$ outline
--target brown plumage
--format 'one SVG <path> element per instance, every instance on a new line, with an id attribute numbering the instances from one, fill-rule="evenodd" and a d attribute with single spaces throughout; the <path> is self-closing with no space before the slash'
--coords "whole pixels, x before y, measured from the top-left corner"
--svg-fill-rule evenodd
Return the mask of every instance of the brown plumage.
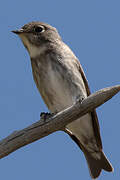
<path id="1" fill-rule="evenodd" d="M 55 28 L 47 24 L 38 22 L 33 22 L 28 24 L 27 24 L 17 31 L 12 31 L 19 35 L 24 45 L 27 49 L 30 55 L 33 75 L 36 85 L 45 103 L 48 107 L 51 112 L 58 112 L 70 106 L 75 102 L 78 97 L 82 100 L 83 99 L 90 95 L 90 91 L 87 80 L 85 76 L 82 68 L 77 58 L 68 46 L 62 41 L 60 36 Z M 110 163 L 105 156 L 102 150 L 102 143 L 100 135 L 100 130 L 96 112 L 95 110 L 92 112 L 87 114 L 73 122 L 67 125 L 64 131 L 69 134 L 69 135 L 77 144 L 83 152 L 87 161 L 91 177 L 96 178 L 98 177 L 102 169 L 106 171 L 112 171 L 113 169 Z"/>

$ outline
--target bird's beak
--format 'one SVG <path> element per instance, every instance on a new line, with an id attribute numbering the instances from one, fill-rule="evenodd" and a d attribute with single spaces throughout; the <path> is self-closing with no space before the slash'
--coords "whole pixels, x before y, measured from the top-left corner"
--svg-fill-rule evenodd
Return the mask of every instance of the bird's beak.
<path id="1" fill-rule="evenodd" d="M 18 29 L 20 30 L 14 30 L 10 32 L 12 32 L 19 35 L 20 34 L 24 32 L 24 30 L 22 29 Z"/>

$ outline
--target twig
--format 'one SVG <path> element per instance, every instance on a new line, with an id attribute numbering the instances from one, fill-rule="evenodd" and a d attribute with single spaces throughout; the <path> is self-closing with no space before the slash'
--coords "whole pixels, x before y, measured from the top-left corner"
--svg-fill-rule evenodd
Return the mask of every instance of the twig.
<path id="1" fill-rule="evenodd" d="M 103 89 L 98 91 L 97 92 L 92 94 L 82 101 L 82 103 L 81 103 L 78 101 L 72 106 L 64 110 L 49 118 L 48 118 L 44 121 L 43 119 L 33 124 L 28 127 L 21 130 L 17 131 L 14 132 L 4 139 L 0 141 L 0 158 L 2 158 L 6 156 L 12 152 L 20 148 L 37 140 L 50 134 L 54 132 L 62 129 L 68 124 L 77 119 L 101 105 L 107 101 L 120 91 L 120 85 L 117 85 L 117 86 L 106 88 Z"/>

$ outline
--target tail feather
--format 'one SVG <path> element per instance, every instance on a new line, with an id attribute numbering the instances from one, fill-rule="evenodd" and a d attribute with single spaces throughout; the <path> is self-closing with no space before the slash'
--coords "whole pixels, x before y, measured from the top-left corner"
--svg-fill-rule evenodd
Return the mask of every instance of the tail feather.
<path id="1" fill-rule="evenodd" d="M 100 174 L 103 168 L 105 171 L 112 172 L 113 170 L 112 165 L 110 163 L 107 159 L 102 151 L 98 153 L 102 154 L 100 155 L 100 159 L 97 159 L 92 156 L 91 153 L 90 153 L 84 149 L 82 147 L 82 151 L 84 152 L 85 157 L 87 161 L 88 166 L 90 173 L 90 174 L 93 179 L 97 178 Z"/>
<path id="2" fill-rule="evenodd" d="M 67 131 L 67 132 L 70 136 L 77 144 L 83 152 L 85 156 L 88 166 L 90 174 L 93 179 L 96 179 L 100 174 L 103 168 L 106 171 L 111 172 L 113 171 L 113 167 L 112 166 L 104 154 L 102 150 L 101 149 L 98 153 L 100 154 L 100 159 L 97 158 L 92 155 L 94 154 L 92 154 L 85 149 L 80 142 L 78 138 L 77 140 L 77 137 L 72 134 L 71 133 Z"/>

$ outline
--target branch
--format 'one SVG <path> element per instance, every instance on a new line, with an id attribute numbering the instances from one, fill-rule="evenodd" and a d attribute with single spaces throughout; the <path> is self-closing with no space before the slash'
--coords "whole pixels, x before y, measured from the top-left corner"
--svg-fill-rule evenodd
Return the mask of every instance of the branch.
<path id="1" fill-rule="evenodd" d="M 120 85 L 117 85 L 117 86 L 106 88 L 105 88 L 94 93 L 89 96 L 80 103 L 80 101 L 78 101 L 72 106 L 60 112 L 53 116 L 48 118 L 45 120 L 43 120 L 43 118 L 37 122 L 19 131 L 16 131 L 14 132 L 4 139 L 0 141 L 0 158 L 2 158 L 6 156 L 12 152 L 24 146 L 33 142 L 50 134 L 56 131 L 61 130 L 68 124 L 77 119 L 101 105 L 110 99 L 116 94 L 120 91 Z"/>

